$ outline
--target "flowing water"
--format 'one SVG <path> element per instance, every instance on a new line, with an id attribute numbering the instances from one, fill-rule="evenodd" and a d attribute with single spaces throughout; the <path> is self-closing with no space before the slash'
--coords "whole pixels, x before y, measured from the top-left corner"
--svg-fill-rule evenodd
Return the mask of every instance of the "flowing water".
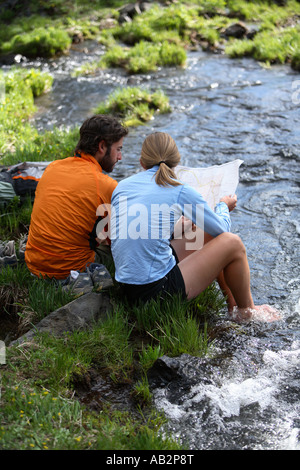
<path id="1" fill-rule="evenodd" d="M 121 70 L 102 71 L 91 77 L 72 78 L 71 72 L 89 58 L 100 56 L 104 52 L 93 43 L 72 51 L 69 56 L 47 62 L 26 63 L 50 71 L 55 77 L 53 91 L 38 100 L 39 111 L 34 122 L 39 129 L 48 129 L 57 126 L 80 125 L 96 104 L 104 100 L 115 87 L 135 84 L 153 89 L 162 88 L 169 97 L 173 112 L 169 115 L 157 116 L 148 124 L 132 130 L 124 143 L 123 160 L 114 171 L 113 176 L 119 180 L 139 170 L 139 153 L 143 139 L 154 130 L 162 130 L 172 135 L 180 149 L 183 164 L 195 167 L 224 163 L 239 158 L 245 161 L 240 169 L 240 181 L 237 192 L 239 205 L 232 213 L 232 230 L 240 235 L 246 246 L 252 274 L 252 290 L 255 303 L 270 303 L 282 311 L 282 321 L 270 324 L 250 324 L 234 328 L 226 318 L 221 319 L 212 357 L 201 359 L 185 355 L 176 359 L 186 378 L 191 380 L 191 385 L 187 387 L 171 382 L 168 387 L 153 389 L 155 406 L 165 412 L 169 419 L 169 429 L 193 449 L 300 449 L 299 365 L 300 357 L 300 230 L 299 207 L 300 157 L 300 77 L 287 66 L 277 66 L 267 69 L 250 59 L 232 60 L 223 55 L 211 55 L 200 51 L 190 53 L 186 69 L 162 69 L 155 73 L 130 78 Z"/>

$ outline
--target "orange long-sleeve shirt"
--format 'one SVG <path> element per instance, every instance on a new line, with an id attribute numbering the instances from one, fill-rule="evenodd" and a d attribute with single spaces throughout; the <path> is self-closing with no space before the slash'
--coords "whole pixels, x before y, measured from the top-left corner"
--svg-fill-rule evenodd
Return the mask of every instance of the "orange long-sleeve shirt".
<path id="1" fill-rule="evenodd" d="M 95 253 L 90 246 L 90 236 L 97 219 L 96 211 L 99 204 L 110 204 L 112 194 L 117 184 L 114 179 L 102 173 L 102 169 L 99 163 L 90 155 L 82 153 L 80 157 L 72 157 L 52 162 L 47 168 L 37 186 L 32 213 L 28 239 L 25 252 L 25 261 L 30 271 L 35 275 L 40 276 L 61 279 L 67 278 L 71 270 L 85 271 L 87 264 L 95 260 Z"/>

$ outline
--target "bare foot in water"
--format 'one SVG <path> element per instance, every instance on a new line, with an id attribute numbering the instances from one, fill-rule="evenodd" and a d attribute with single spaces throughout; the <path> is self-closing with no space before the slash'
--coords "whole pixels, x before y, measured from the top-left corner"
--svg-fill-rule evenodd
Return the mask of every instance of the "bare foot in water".
<path id="1" fill-rule="evenodd" d="M 281 318 L 279 311 L 272 307 L 266 304 L 258 306 L 254 306 L 254 308 L 245 308 L 247 309 L 235 307 L 230 311 L 230 318 L 235 321 L 240 323 L 241 322 L 247 322 L 252 320 L 255 321 L 268 322 L 279 321 Z"/>
<path id="2" fill-rule="evenodd" d="M 273 307 L 270 306 L 266 304 L 263 305 L 254 307 L 253 316 L 253 320 L 260 321 L 270 322 L 277 321 L 281 320 L 281 316 L 280 312 Z"/>

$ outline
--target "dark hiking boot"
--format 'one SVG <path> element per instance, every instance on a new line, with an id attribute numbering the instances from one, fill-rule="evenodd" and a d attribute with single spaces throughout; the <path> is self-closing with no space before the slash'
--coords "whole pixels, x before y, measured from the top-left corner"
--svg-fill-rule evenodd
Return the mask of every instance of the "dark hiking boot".
<path id="1" fill-rule="evenodd" d="M 109 272 L 106 267 L 102 264 L 95 263 L 91 263 L 87 268 L 87 272 L 92 280 L 93 284 L 97 291 L 108 288 L 112 286 L 113 286 L 113 281 L 111 276 Z"/>

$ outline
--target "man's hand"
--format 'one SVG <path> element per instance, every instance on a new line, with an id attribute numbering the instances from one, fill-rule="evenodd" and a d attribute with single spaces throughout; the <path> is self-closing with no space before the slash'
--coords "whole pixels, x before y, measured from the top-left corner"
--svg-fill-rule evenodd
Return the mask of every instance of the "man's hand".
<path id="1" fill-rule="evenodd" d="M 237 196 L 235 195 L 233 196 L 225 196 L 220 199 L 220 202 L 225 202 L 227 204 L 229 211 L 231 211 L 236 207 L 237 201 Z"/>

